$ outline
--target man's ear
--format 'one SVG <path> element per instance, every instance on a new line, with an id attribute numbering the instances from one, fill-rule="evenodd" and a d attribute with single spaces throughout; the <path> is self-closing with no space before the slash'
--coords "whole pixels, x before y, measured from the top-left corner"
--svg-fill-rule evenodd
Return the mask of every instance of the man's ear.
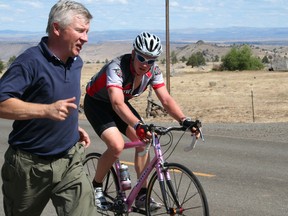
<path id="1" fill-rule="evenodd" d="M 60 31 L 61 29 L 58 23 L 53 23 L 53 29 L 54 35 L 55 33 L 58 37 L 60 35 Z"/>

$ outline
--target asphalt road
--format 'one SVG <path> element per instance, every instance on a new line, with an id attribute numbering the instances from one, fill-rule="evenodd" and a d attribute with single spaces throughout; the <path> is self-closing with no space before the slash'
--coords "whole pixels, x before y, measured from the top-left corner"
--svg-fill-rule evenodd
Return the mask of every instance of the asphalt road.
<path id="1" fill-rule="evenodd" d="M 197 174 L 207 195 L 210 211 L 210 215 L 215 216 L 284 216 L 288 215 L 288 137 L 287 133 L 288 129 L 288 123 L 274 124 L 254 124 L 204 124 L 203 130 L 205 135 L 205 142 L 199 142 L 194 150 L 190 152 L 184 152 L 184 143 L 187 143 L 188 138 L 184 137 L 184 142 L 179 143 L 176 149 L 168 159 L 169 162 L 176 162 L 184 164 Z M 7 147 L 7 138 L 11 128 L 11 121 L 0 119 L 0 163 L 3 164 L 3 155 Z M 83 120 L 79 123 L 89 133 L 93 144 L 86 152 L 99 151 L 104 151 L 105 147 L 92 130 L 88 122 Z M 53 206 L 49 203 L 42 215 L 45 216 L 52 215 L 56 215 Z M 122 159 L 133 161 L 133 152 L 128 151 L 123 154 Z M 3 207 L 1 203 L 0 208 L 0 215 L 3 215 Z M 2 192 L 0 198 L 2 204 Z"/>

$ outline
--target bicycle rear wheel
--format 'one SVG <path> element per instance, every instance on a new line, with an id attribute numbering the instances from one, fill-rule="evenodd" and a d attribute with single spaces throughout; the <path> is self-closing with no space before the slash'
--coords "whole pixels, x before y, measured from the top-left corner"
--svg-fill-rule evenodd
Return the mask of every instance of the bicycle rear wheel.
<path id="1" fill-rule="evenodd" d="M 108 202 L 112 205 L 117 195 L 117 191 L 119 191 L 119 184 L 118 182 L 116 173 L 114 168 L 112 166 L 109 171 L 105 177 L 103 183 L 103 192 Z M 93 152 L 94 153 L 87 154 L 86 157 L 83 162 L 84 170 L 90 177 L 92 183 L 93 178 L 94 178 L 99 158 L 101 157 L 101 154 Z M 98 209 L 98 213 L 100 213 L 100 215 L 115 215 L 115 213 L 111 211 L 104 210 Z M 123 214 L 118 214 L 121 215 Z"/>
<path id="2" fill-rule="evenodd" d="M 162 172 L 169 172 L 171 180 L 165 179 L 163 183 L 157 181 L 158 177 L 156 172 L 154 173 L 149 182 L 146 201 L 146 209 L 147 215 L 171 215 L 204 216 L 209 216 L 209 211 L 207 199 L 204 191 L 198 179 L 189 169 L 184 166 L 180 164 L 174 163 L 165 163 L 165 167 Z M 153 211 L 148 210 L 150 205 L 151 198 L 153 198 L 156 202 L 161 204 L 161 208 Z M 163 196 L 161 191 L 161 190 L 163 191 Z"/>

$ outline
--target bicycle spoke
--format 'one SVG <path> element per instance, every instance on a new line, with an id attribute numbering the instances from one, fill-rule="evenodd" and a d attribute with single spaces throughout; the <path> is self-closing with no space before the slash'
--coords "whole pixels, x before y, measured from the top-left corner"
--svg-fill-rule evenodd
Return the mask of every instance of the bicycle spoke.
<path id="1" fill-rule="evenodd" d="M 164 201 L 163 198 L 160 187 L 160 185 L 157 180 L 157 175 L 156 173 L 152 176 L 148 187 L 147 200 L 149 200 L 152 198 L 158 203 L 162 203 L 162 208 L 147 212 L 147 215 L 168 215 L 207 216 L 209 215 L 209 211 L 205 194 L 198 180 L 194 174 L 185 167 L 179 164 L 167 164 L 167 168 L 166 171 L 170 173 L 171 180 L 165 182 L 164 180 L 165 184 L 160 184 L 163 185 L 167 200 Z M 146 205 L 146 209 L 149 209 L 149 201 L 147 201 Z M 180 203 L 180 207 L 178 208 L 176 203 Z M 165 202 L 167 205 L 168 209 L 165 208 Z M 171 185 L 168 187 L 169 183 Z M 173 199 L 176 198 L 177 200 Z"/>

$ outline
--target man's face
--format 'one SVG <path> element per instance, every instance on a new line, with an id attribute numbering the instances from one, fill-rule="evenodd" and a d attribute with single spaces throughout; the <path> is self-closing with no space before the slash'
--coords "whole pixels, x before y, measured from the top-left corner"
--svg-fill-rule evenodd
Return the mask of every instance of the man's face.
<path id="1" fill-rule="evenodd" d="M 59 37 L 61 41 L 61 44 L 63 56 L 62 57 L 67 59 L 70 57 L 74 57 L 79 55 L 83 45 L 88 41 L 88 33 L 90 25 L 90 23 L 82 17 L 80 16 L 74 16 L 71 24 L 65 28 L 61 30 L 60 31 Z"/>
<path id="2" fill-rule="evenodd" d="M 143 75 L 149 70 L 156 60 L 156 58 L 155 57 L 151 57 L 138 53 L 134 51 L 133 53 L 134 57 L 134 68 L 138 76 Z"/>

